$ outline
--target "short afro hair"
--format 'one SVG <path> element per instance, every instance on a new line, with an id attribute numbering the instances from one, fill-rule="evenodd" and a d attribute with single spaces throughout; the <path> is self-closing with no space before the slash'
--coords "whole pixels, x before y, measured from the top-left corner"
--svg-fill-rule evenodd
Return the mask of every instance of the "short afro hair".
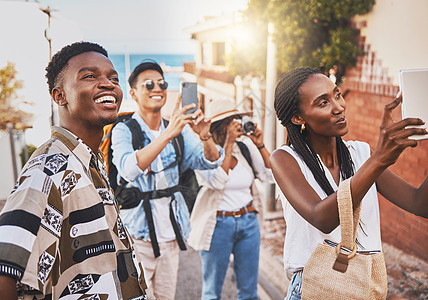
<path id="1" fill-rule="evenodd" d="M 154 70 L 158 72 L 164 77 L 164 75 L 163 71 L 161 67 L 156 61 L 152 60 L 147 60 L 149 61 L 144 61 L 137 66 L 135 68 L 129 77 L 128 81 L 131 88 L 133 88 L 139 74 L 147 70 Z"/>
<path id="2" fill-rule="evenodd" d="M 52 91 L 57 84 L 60 78 L 63 71 L 66 67 L 70 59 L 78 55 L 83 53 L 92 51 L 100 53 L 107 57 L 108 57 L 107 51 L 101 46 L 95 43 L 84 41 L 79 41 L 64 47 L 54 55 L 46 68 L 46 76 L 49 89 L 49 93 L 52 94 Z"/>

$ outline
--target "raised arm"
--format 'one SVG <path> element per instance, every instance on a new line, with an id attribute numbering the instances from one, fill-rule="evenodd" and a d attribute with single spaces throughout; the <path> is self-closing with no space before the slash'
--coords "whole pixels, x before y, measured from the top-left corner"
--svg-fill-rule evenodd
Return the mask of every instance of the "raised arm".
<path id="1" fill-rule="evenodd" d="M 292 155 L 282 150 L 276 150 L 271 157 L 271 167 L 276 181 L 287 199 L 294 208 L 304 219 L 324 233 L 328 233 L 335 229 L 339 224 L 336 193 L 334 193 L 322 200 L 315 191 L 307 182 L 300 169 L 298 164 Z M 385 107 L 378 144 L 376 149 L 372 155 L 355 174 L 351 180 L 351 190 L 354 207 L 359 204 L 364 196 L 373 184 L 380 178 L 380 185 L 384 185 L 384 177 L 381 176 L 389 166 L 395 163 L 401 153 L 408 147 L 415 147 L 418 143 L 414 140 L 408 139 L 409 136 L 416 134 L 426 134 L 426 129 L 404 128 L 409 125 L 420 125 L 424 123 L 419 119 L 410 118 L 394 123 L 391 117 L 392 110 L 401 103 L 401 97 L 396 99 Z M 426 198 L 426 180 L 417 193 L 416 199 Z M 393 184 L 389 171 L 386 175 L 386 179 Z M 388 186 L 392 188 L 390 195 L 403 184 L 396 187 Z M 422 200 L 415 200 L 419 204 Z M 386 186 L 380 188 L 384 190 Z"/>
<path id="2" fill-rule="evenodd" d="M 200 108 L 201 104 L 200 102 L 200 98 L 198 98 L 198 110 L 193 114 L 194 120 L 190 125 L 192 129 L 200 138 L 203 143 L 204 151 L 204 155 L 206 159 L 210 161 L 214 161 L 220 158 L 220 153 L 217 148 L 212 138 L 212 134 L 210 132 L 211 120 L 207 119 Z"/>
<path id="3" fill-rule="evenodd" d="M 417 141 L 407 138 L 413 134 L 422 134 L 426 133 L 426 129 L 418 129 L 412 128 L 408 129 L 404 129 L 405 126 L 412 124 L 423 125 L 422 121 L 418 119 L 406 119 L 395 123 L 391 117 L 391 111 L 401 103 L 402 99 L 400 96 L 390 104 L 385 107 L 384 117 L 380 135 L 378 145 L 372 156 L 379 164 L 388 166 L 394 164 L 404 149 L 408 147 L 417 147 Z M 380 174 L 376 180 L 376 184 L 379 191 L 386 199 L 403 209 L 416 215 L 428 218 L 428 176 L 418 189 L 412 186 L 388 169 L 384 167 L 386 170 Z M 392 150 L 392 154 L 390 157 L 383 155 L 387 148 Z"/>
<path id="4" fill-rule="evenodd" d="M 416 188 L 405 181 L 387 168 L 379 177 L 376 182 L 379 193 L 392 203 L 409 212 L 421 217 L 428 218 L 428 176 L 418 188 Z"/>
<path id="5" fill-rule="evenodd" d="M 143 171 L 147 169 L 150 165 L 162 151 L 169 142 L 175 137 L 179 135 L 182 131 L 185 125 L 192 123 L 192 115 L 186 115 L 185 112 L 193 107 L 192 103 L 180 109 L 181 98 L 180 96 L 177 100 L 175 109 L 170 119 L 167 127 L 158 137 L 145 147 L 137 151 L 136 155 L 137 157 L 137 163 L 139 167 Z"/>
<path id="6" fill-rule="evenodd" d="M 263 159 L 264 164 L 266 168 L 270 168 L 270 153 L 264 144 L 264 138 L 263 131 L 257 127 L 257 124 L 255 124 L 255 129 L 253 133 L 247 136 L 253 141 L 253 142 L 257 147 Z"/>
<path id="7" fill-rule="evenodd" d="M 236 158 L 232 156 L 233 148 L 234 144 L 236 143 L 236 139 L 241 135 L 241 126 L 237 121 L 233 121 L 228 125 L 227 130 L 225 144 L 224 143 L 223 148 L 225 152 L 225 156 L 223 162 L 221 166 L 226 173 L 227 174 L 229 174 L 229 170 L 234 168 L 237 163 L 237 162 Z"/>
<path id="8" fill-rule="evenodd" d="M 132 140 L 132 136 L 127 126 L 123 124 L 119 124 L 113 129 L 112 136 L 113 162 L 117 167 L 122 177 L 129 181 L 132 181 L 144 171 L 145 171 L 161 152 L 170 141 L 176 136 L 180 134 L 185 125 L 191 123 L 191 115 L 184 115 L 184 111 L 190 109 L 191 105 L 179 109 L 180 101 L 177 101 L 177 105 L 175 110 L 170 119 L 169 124 L 165 130 L 155 139 L 149 144 L 138 151 L 134 151 Z"/>

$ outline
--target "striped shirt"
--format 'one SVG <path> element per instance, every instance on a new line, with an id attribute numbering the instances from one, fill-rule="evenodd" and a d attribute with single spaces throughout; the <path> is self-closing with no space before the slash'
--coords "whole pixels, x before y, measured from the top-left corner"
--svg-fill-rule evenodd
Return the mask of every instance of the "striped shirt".
<path id="1" fill-rule="evenodd" d="M 78 138 L 64 128 L 53 127 L 52 137 L 35 152 L 26 164 L 0 215 L 0 274 L 15 278 L 24 288 L 39 291 L 47 298 L 60 299 L 145 299 L 146 285 L 141 264 L 136 261 L 131 240 L 119 216 L 115 200 L 109 185 L 102 153 L 99 150 L 96 154 Z"/>

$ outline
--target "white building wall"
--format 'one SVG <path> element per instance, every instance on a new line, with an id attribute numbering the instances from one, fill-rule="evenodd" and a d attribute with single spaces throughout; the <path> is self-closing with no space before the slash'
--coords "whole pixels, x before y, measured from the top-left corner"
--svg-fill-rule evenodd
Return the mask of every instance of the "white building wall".
<path id="1" fill-rule="evenodd" d="M 0 68 L 4 68 L 8 62 L 15 63 L 18 79 L 23 81 L 23 88 L 17 91 L 19 99 L 34 103 L 30 106 L 26 105 L 18 108 L 34 113 L 33 128 L 26 131 L 26 136 L 19 136 L 15 145 L 17 157 L 17 168 L 19 173 L 21 166 L 19 154 L 26 143 L 38 146 L 50 137 L 50 97 L 45 77 L 45 69 L 49 61 L 49 43 L 43 35 L 48 23 L 48 16 L 40 10 L 39 4 L 35 2 L 13 1 L 0 1 L 0 21 L 1 35 L 0 58 Z M 59 12 L 53 11 L 51 20 L 52 54 L 56 53 L 63 46 L 72 42 L 82 40 L 82 35 L 77 25 L 63 18 Z M 14 186 L 13 172 L 9 139 L 9 135 L 7 131 L 0 132 L 0 167 L 2 171 L 0 175 L 0 200 L 5 199 Z"/>
<path id="2" fill-rule="evenodd" d="M 355 17 L 355 21 L 366 21 L 368 25 L 361 29 L 361 35 L 366 37 L 366 41 L 375 53 L 377 58 L 381 59 L 383 67 L 388 67 L 388 75 L 392 77 L 395 85 L 399 83 L 398 75 L 400 69 L 423 68 L 428 68 L 428 19 L 427 15 L 428 11 L 428 0 L 377 0 L 371 12 L 366 15 Z"/>
<path id="3" fill-rule="evenodd" d="M 0 131 L 0 166 L 1 170 L 0 175 L 0 200 L 5 200 L 10 193 L 15 183 L 15 178 L 13 169 L 12 150 L 11 152 L 10 137 L 8 131 Z M 17 175 L 19 175 L 22 165 L 21 159 L 19 154 L 25 143 L 25 140 L 22 132 L 14 131 L 14 137 L 15 155 Z"/>

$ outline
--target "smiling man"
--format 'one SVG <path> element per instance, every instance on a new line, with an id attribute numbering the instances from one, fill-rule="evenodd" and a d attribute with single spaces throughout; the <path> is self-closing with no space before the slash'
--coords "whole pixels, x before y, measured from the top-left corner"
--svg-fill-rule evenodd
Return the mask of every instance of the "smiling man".
<path id="1" fill-rule="evenodd" d="M 121 210 L 121 215 L 127 228 L 135 239 L 137 250 L 142 256 L 147 278 L 156 298 L 160 300 L 174 299 L 179 261 L 179 249 L 186 250 L 185 240 L 188 236 L 190 228 L 189 212 L 182 194 L 178 188 L 180 174 L 188 169 L 213 169 L 221 165 L 223 158 L 223 150 L 212 141 L 210 131 L 211 120 L 206 120 L 200 109 L 191 114 L 184 114 L 188 110 L 195 107 L 191 104 L 180 108 L 181 97 L 177 98 L 176 109 L 167 123 L 161 116 L 161 109 L 165 105 L 167 94 L 167 84 L 164 79 L 162 69 L 156 62 L 146 61 L 137 66 L 131 74 L 128 81 L 131 87 L 130 94 L 138 105 L 138 111 L 133 114 L 131 121 L 143 132 L 141 140 L 133 141 L 133 136 L 128 125 L 122 122 L 115 126 L 112 133 L 113 162 L 116 166 L 120 175 L 130 184 L 126 186 L 139 189 L 145 196 L 136 207 Z M 174 145 L 180 135 L 184 146 L 181 157 L 176 152 L 177 144 Z M 143 147 L 135 147 L 136 143 Z"/>
<path id="2" fill-rule="evenodd" d="M 104 126 L 117 120 L 117 115 L 123 96 L 117 73 L 108 57 L 106 50 L 97 44 L 86 42 L 79 42 L 67 46 L 54 55 L 45 71 L 51 96 L 58 106 L 60 126 L 52 128 L 52 137 L 35 152 L 26 164 L 0 216 L 0 299 L 17 299 L 17 295 L 31 294 L 40 299 L 87 299 L 146 299 L 146 285 L 141 264 L 137 262 L 131 241 L 119 217 L 117 207 L 107 178 L 103 155 L 98 148 L 102 139 Z"/>

